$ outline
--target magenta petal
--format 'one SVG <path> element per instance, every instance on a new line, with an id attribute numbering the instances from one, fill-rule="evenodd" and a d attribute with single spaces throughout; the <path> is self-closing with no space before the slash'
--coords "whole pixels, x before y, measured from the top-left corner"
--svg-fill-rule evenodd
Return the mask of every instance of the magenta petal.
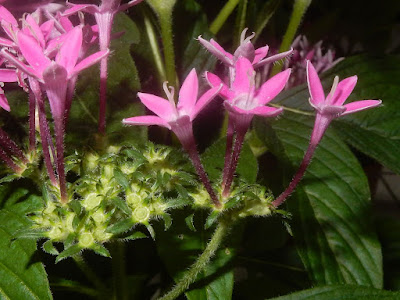
<path id="1" fill-rule="evenodd" d="M 317 106 L 325 101 L 325 97 L 323 89 L 320 80 L 316 71 L 310 61 L 307 61 L 307 79 L 309 90 L 311 96 L 310 101 L 316 106 Z"/>
<path id="2" fill-rule="evenodd" d="M 36 70 L 32 68 L 27 66 L 18 59 L 9 53 L 7 50 L 3 49 L 0 51 L 0 55 L 7 60 L 8 60 L 9 63 L 13 65 L 18 69 L 27 74 L 37 78 L 39 80 L 43 79 L 42 78 L 42 74 L 41 73 L 39 74 Z"/>
<path id="3" fill-rule="evenodd" d="M 18 81 L 18 77 L 16 73 L 16 70 L 12 69 L 0 69 L 0 82 L 16 82 Z"/>
<path id="4" fill-rule="evenodd" d="M 93 54 L 87 57 L 77 64 L 73 70 L 73 71 L 69 76 L 70 78 L 77 75 L 83 70 L 95 64 L 105 57 L 109 54 L 109 50 L 105 51 L 100 51 Z"/>
<path id="5" fill-rule="evenodd" d="M 40 25 L 40 30 L 43 34 L 44 37 L 46 41 L 49 39 L 50 35 L 51 34 L 54 27 L 54 20 L 49 20 Z"/>
<path id="6" fill-rule="evenodd" d="M 9 23 L 15 26 L 18 26 L 18 22 L 17 21 L 11 13 L 11 12 L 7 10 L 4 6 L 0 5 L 0 20 L 4 20 Z"/>
<path id="7" fill-rule="evenodd" d="M 175 114 L 170 102 L 160 97 L 151 94 L 143 93 L 138 93 L 138 96 L 143 104 L 150 110 L 156 114 L 161 118 L 167 121 L 171 119 L 172 119 Z"/>
<path id="8" fill-rule="evenodd" d="M 257 63 L 261 60 L 267 55 L 269 50 L 269 46 L 267 45 L 263 47 L 261 47 L 255 50 L 255 56 L 253 62 L 253 64 Z"/>
<path id="9" fill-rule="evenodd" d="M 68 74 L 71 74 L 77 62 L 80 51 L 82 44 L 82 29 L 80 26 L 76 26 L 71 31 L 67 33 L 64 41 L 56 57 L 56 62 L 62 66 L 66 69 Z"/>
<path id="10" fill-rule="evenodd" d="M 197 102 L 191 115 L 190 116 L 190 120 L 193 121 L 203 108 L 207 106 L 218 94 L 220 91 L 222 87 L 222 85 L 220 86 L 214 87 L 209 90 L 202 95 Z"/>
<path id="11" fill-rule="evenodd" d="M 210 86 L 215 87 L 220 87 L 218 86 L 222 85 L 222 87 L 219 93 L 222 97 L 226 99 L 230 99 L 234 97 L 234 93 L 233 92 L 229 90 L 228 86 L 216 75 L 210 72 L 205 72 L 205 77 L 208 82 Z"/>
<path id="12" fill-rule="evenodd" d="M 283 112 L 283 108 L 278 108 L 266 106 L 259 106 L 249 111 L 249 113 L 253 113 L 251 114 L 267 117 L 275 117 L 281 113 Z"/>
<path id="13" fill-rule="evenodd" d="M 40 44 L 43 49 L 45 46 L 45 40 L 42 32 L 39 26 L 35 20 L 32 16 L 28 14 L 25 19 L 28 25 L 23 29 L 27 29 L 28 35 L 30 35 L 36 39 Z"/>
<path id="14" fill-rule="evenodd" d="M 247 93 L 251 92 L 251 89 L 255 87 L 253 86 L 252 85 L 252 78 L 254 75 L 254 70 L 252 65 L 250 61 L 244 57 L 240 57 L 237 61 L 235 65 L 235 77 L 232 86 L 233 91 L 234 90 L 235 94 Z"/>
<path id="15" fill-rule="evenodd" d="M 352 92 L 357 82 L 357 76 L 353 76 L 345 79 L 339 82 L 330 103 L 332 105 L 343 105 L 343 104 Z M 328 95 L 327 99 L 330 98 Z"/>
<path id="16" fill-rule="evenodd" d="M 25 34 L 20 31 L 18 34 L 18 44 L 21 52 L 31 67 L 35 69 L 38 74 L 42 74 L 43 70 L 48 67 L 51 61 L 44 55 L 42 49 L 35 39 Z"/>
<path id="17" fill-rule="evenodd" d="M 179 111 L 183 111 L 188 115 L 190 115 L 195 105 L 197 99 L 198 91 L 198 79 L 197 74 L 194 68 L 193 68 L 184 81 L 179 92 L 179 98 L 177 107 Z"/>
<path id="18" fill-rule="evenodd" d="M 62 16 L 69 16 L 74 14 L 80 11 L 84 11 L 89 13 L 92 14 L 99 12 L 99 8 L 95 5 L 89 4 L 80 5 L 76 4 L 72 4 L 72 7 L 66 10 L 62 13 Z"/>
<path id="19" fill-rule="evenodd" d="M 288 80 L 291 73 L 291 69 L 288 69 L 284 71 L 279 73 L 271 78 L 261 86 L 257 93 L 256 99 L 257 97 L 259 105 L 264 105 L 269 102 L 279 94 L 284 88 Z"/>
<path id="20" fill-rule="evenodd" d="M 138 117 L 134 117 L 123 119 L 123 124 L 130 125 L 139 125 L 150 126 L 152 125 L 163 126 L 169 129 L 171 129 L 170 125 L 165 121 L 161 118 L 156 116 L 136 116 Z"/>
<path id="21" fill-rule="evenodd" d="M 233 56 L 225 51 L 220 45 L 213 40 L 211 38 L 211 41 L 209 42 L 205 40 L 200 36 L 199 35 L 198 40 L 209 52 L 210 52 L 225 64 L 232 65 L 232 58 Z"/>
<path id="22" fill-rule="evenodd" d="M 73 25 L 71 21 L 70 21 L 68 17 L 62 16 L 60 16 L 58 20 L 61 25 L 65 31 L 66 32 L 68 32 L 73 29 Z"/>
<path id="23" fill-rule="evenodd" d="M 288 51 L 280 53 L 277 54 L 261 60 L 257 62 L 253 62 L 254 66 L 254 68 L 258 68 L 267 64 L 269 64 L 283 59 L 287 57 L 293 53 L 293 49 L 288 50 Z"/>
<path id="24" fill-rule="evenodd" d="M 0 46 L 10 47 L 14 48 L 12 47 L 16 47 L 15 46 L 14 42 L 11 41 L 5 38 L 0 37 Z"/>
<path id="25" fill-rule="evenodd" d="M 356 112 L 371 108 L 379 106 L 382 102 L 381 100 L 360 100 L 362 101 L 357 101 L 344 105 L 344 106 L 346 109 L 346 111 L 341 114 L 343 115 L 350 114 Z"/>

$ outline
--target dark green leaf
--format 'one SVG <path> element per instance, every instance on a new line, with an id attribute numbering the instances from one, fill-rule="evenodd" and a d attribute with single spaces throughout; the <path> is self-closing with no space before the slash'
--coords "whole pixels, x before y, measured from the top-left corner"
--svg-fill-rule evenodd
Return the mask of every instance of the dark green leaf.
<path id="1" fill-rule="evenodd" d="M 337 286 L 331 286 L 319 287 L 291 294 L 290 295 L 273 298 L 273 300 L 328 300 L 337 299 L 360 300 L 380 300 L 384 299 L 388 300 L 397 299 L 400 297 L 400 292 L 391 292 L 372 288 L 353 285 L 339 285 Z"/>
<path id="2" fill-rule="evenodd" d="M 127 218 L 129 219 L 124 219 L 115 223 L 107 229 L 107 232 L 114 234 L 119 234 L 123 233 L 127 231 L 133 227 L 134 223 L 131 218 Z"/>
<path id="3" fill-rule="evenodd" d="M 67 248 L 63 251 L 56 257 L 56 261 L 55 262 L 57 263 L 64 259 L 78 254 L 82 251 L 82 247 L 81 246 L 77 244 L 74 244 Z"/>
<path id="4" fill-rule="evenodd" d="M 299 253 L 311 278 L 315 284 L 339 284 L 344 283 L 366 285 L 381 288 L 383 280 L 381 248 L 371 222 L 369 201 L 370 195 L 367 181 L 362 169 L 352 153 L 338 137 L 328 130 L 317 151 L 313 160 L 295 194 L 287 200 L 289 211 L 293 213 L 293 231 Z M 290 180 L 300 163 L 308 143 L 313 123 L 313 118 L 293 114 L 286 112 L 284 116 L 271 124 L 277 140 L 269 141 L 268 145 L 278 145 L 270 148 L 290 170 L 286 179 Z M 257 125 L 257 132 L 261 138 L 265 132 L 264 121 L 259 121 Z"/>
<path id="5" fill-rule="evenodd" d="M 91 251 L 92 250 L 96 253 L 102 256 L 111 258 L 111 256 L 109 252 L 103 245 L 99 244 L 95 244 L 90 247 Z"/>
<path id="6" fill-rule="evenodd" d="M 41 263 L 32 261 L 32 257 L 36 250 L 36 241 L 24 239 L 11 242 L 17 232 L 29 227 L 30 223 L 25 216 L 25 214 L 37 200 L 37 196 L 30 196 L 22 202 L 12 205 L 7 205 L 7 207 L 0 210 L 0 299 L 53 299 L 50 291 L 46 273 Z M 16 198 L 21 197 L 20 192 Z M 15 199 L 10 202 L 16 203 Z M 4 191 L 4 187 L 2 187 L 2 192 Z M 11 194 L 9 197 L 14 198 Z M 5 195 L 1 192 L 1 196 Z"/>
<path id="7" fill-rule="evenodd" d="M 124 237 L 125 240 L 133 240 L 147 238 L 147 237 L 144 233 L 140 232 L 136 232 L 132 234 L 127 237 Z"/>
<path id="8" fill-rule="evenodd" d="M 58 255 L 59 253 L 59 252 L 54 246 L 52 241 L 51 240 L 47 240 L 43 245 L 42 247 L 44 251 L 50 254 L 54 255 Z"/>

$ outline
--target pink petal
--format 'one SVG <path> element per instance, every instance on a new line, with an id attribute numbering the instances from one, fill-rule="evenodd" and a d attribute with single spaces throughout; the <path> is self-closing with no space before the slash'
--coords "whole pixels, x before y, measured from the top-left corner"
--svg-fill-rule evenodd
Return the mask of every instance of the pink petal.
<path id="1" fill-rule="evenodd" d="M 264 105 L 269 102 L 279 94 L 284 88 L 288 80 L 291 73 L 291 69 L 288 69 L 284 71 L 279 73 L 271 78 L 261 86 L 257 93 L 256 99 L 257 97 L 259 105 Z"/>
<path id="2" fill-rule="evenodd" d="M 16 73 L 16 70 L 12 69 L 0 69 L 0 82 L 16 82 L 18 81 L 18 77 Z"/>
<path id="3" fill-rule="evenodd" d="M 100 51 L 93 54 L 87 57 L 77 64 L 74 68 L 69 77 L 70 78 L 77 75 L 78 74 L 83 70 L 90 67 L 95 64 L 108 55 L 109 55 L 110 51 L 108 50 L 106 51 Z"/>
<path id="4" fill-rule="evenodd" d="M 245 93 L 249 93 L 254 87 L 252 84 L 252 78 L 254 75 L 254 70 L 252 65 L 250 61 L 244 57 L 240 57 L 237 61 L 235 65 L 235 77 L 234 81 L 232 85 L 232 89 L 235 93 L 236 94 Z"/>
<path id="5" fill-rule="evenodd" d="M 69 16 L 74 14 L 80 11 L 89 12 L 87 13 L 93 14 L 97 12 L 99 12 L 99 10 L 98 6 L 90 4 L 79 5 L 77 4 L 72 4 L 71 8 L 70 8 L 66 10 L 62 13 L 62 16 Z"/>
<path id="6" fill-rule="evenodd" d="M 42 74 L 44 69 L 49 65 L 51 61 L 44 55 L 41 47 L 36 40 L 20 31 L 18 34 L 18 43 L 20 50 L 24 57 L 37 74 Z"/>
<path id="7" fill-rule="evenodd" d="M 382 102 L 381 100 L 360 100 L 362 101 L 357 101 L 349 103 L 343 106 L 347 109 L 346 110 L 342 115 L 345 115 L 356 112 L 371 108 L 379 106 Z"/>
<path id="8" fill-rule="evenodd" d="M 64 41 L 56 57 L 56 62 L 62 66 L 67 70 L 68 74 L 71 74 L 77 62 L 81 47 L 82 47 L 82 28 L 79 26 L 77 26 L 73 29 L 67 33 Z"/>
<path id="9" fill-rule="evenodd" d="M 325 97 L 323 89 L 320 80 L 316 71 L 310 61 L 307 61 L 307 79 L 309 90 L 311 96 L 310 101 L 316 106 L 323 103 L 325 101 Z"/>
<path id="10" fill-rule="evenodd" d="M 150 110 L 156 114 L 161 118 L 167 121 L 171 119 L 175 114 L 174 110 L 169 101 L 157 96 L 151 94 L 143 93 L 138 93 L 138 96 L 143 104 Z"/>
<path id="11" fill-rule="evenodd" d="M 9 53 L 6 49 L 2 49 L 0 52 L 0 55 L 4 58 L 11 64 L 15 66 L 15 67 L 23 72 L 36 78 L 39 80 L 43 79 L 42 78 L 42 74 L 37 72 L 37 70 L 27 66 L 14 56 Z"/>
<path id="12" fill-rule="evenodd" d="M 233 56 L 225 51 L 221 46 L 212 39 L 209 42 L 205 40 L 200 36 L 199 35 L 198 39 L 201 44 L 210 52 L 220 60 L 224 63 L 229 64 L 227 65 L 232 65 L 232 60 Z"/>
<path id="13" fill-rule="evenodd" d="M 288 51 L 280 53 L 277 54 L 264 59 L 258 62 L 253 62 L 254 66 L 254 68 L 258 68 L 267 64 L 272 63 L 285 58 L 292 54 L 293 53 L 293 49 L 288 50 Z"/>
<path id="14" fill-rule="evenodd" d="M 357 82 L 357 76 L 353 76 L 345 79 L 339 82 L 332 98 L 331 103 L 333 105 L 343 105 L 343 104 L 352 92 Z M 330 98 L 328 95 L 327 99 Z"/>
<path id="15" fill-rule="evenodd" d="M 73 29 L 73 25 L 71 21 L 70 21 L 68 17 L 66 17 L 62 16 L 61 18 L 60 16 L 58 20 L 65 31 L 66 32 L 68 32 L 72 30 Z"/>
<path id="16" fill-rule="evenodd" d="M 274 117 L 280 114 L 283 110 L 282 108 L 277 108 L 265 106 L 260 106 L 250 110 L 245 110 L 235 106 L 231 106 L 231 111 L 237 113 L 237 114 L 250 115 L 257 115 L 267 117 Z"/>
<path id="17" fill-rule="evenodd" d="M 169 129 L 171 129 L 170 125 L 161 118 L 156 116 L 136 116 L 138 117 L 134 117 L 123 119 L 123 124 L 130 125 L 139 125 L 150 126 L 152 125 L 163 126 Z"/>
<path id="18" fill-rule="evenodd" d="M 11 12 L 7 10 L 4 6 L 0 5 L 0 20 L 4 20 L 9 23 L 15 26 L 18 26 L 18 22 L 17 21 L 11 13 Z"/>
<path id="19" fill-rule="evenodd" d="M 257 63 L 261 60 L 267 55 L 269 50 L 269 46 L 267 45 L 263 47 L 261 47 L 255 50 L 255 56 L 253 62 L 253 64 Z"/>
<path id="20" fill-rule="evenodd" d="M 194 68 L 193 68 L 184 81 L 179 92 L 179 98 L 177 107 L 179 111 L 185 111 L 186 115 L 190 115 L 194 107 L 197 100 L 198 90 L 198 79 L 197 74 Z"/>
<path id="21" fill-rule="evenodd" d="M 203 108 L 204 108 L 217 96 L 220 91 L 222 87 L 222 85 L 219 86 L 215 87 L 214 87 L 209 90 L 203 94 L 197 102 L 191 115 L 190 116 L 190 120 L 193 121 Z"/>
<path id="22" fill-rule="evenodd" d="M 234 93 L 233 92 L 229 90 L 228 86 L 216 75 L 210 72 L 205 72 L 205 77 L 211 87 L 217 87 L 221 85 L 222 85 L 222 87 L 219 93 L 223 98 L 227 99 L 231 99 L 234 97 Z"/>
<path id="23" fill-rule="evenodd" d="M 0 37 L 0 46 L 11 47 L 15 47 L 15 46 L 14 42 L 9 40 L 5 38 Z"/>
<path id="24" fill-rule="evenodd" d="M 25 19 L 28 25 L 24 28 L 24 33 L 25 33 L 32 36 L 34 38 L 39 42 L 42 48 L 46 47 L 45 46 L 45 40 L 42 32 L 39 26 L 35 20 L 32 16 L 28 14 Z"/>
<path id="25" fill-rule="evenodd" d="M 49 39 L 50 35 L 51 34 L 54 27 L 54 20 L 50 20 L 45 22 L 41 25 L 40 24 L 40 29 L 43 34 L 44 37 L 46 41 Z"/>

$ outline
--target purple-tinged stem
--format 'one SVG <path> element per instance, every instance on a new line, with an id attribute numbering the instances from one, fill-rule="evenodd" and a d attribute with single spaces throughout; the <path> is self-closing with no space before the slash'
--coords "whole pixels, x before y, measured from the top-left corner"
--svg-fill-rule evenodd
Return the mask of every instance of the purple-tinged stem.
<path id="1" fill-rule="evenodd" d="M 325 116 L 317 113 L 315 122 L 310 142 L 299 168 L 286 190 L 279 195 L 272 203 L 276 207 L 282 204 L 286 199 L 295 189 L 300 181 L 304 177 L 305 172 L 309 165 L 317 147 L 325 132 L 329 125 L 332 120 L 332 116 Z"/>
<path id="2" fill-rule="evenodd" d="M 0 143 L 3 148 L 12 155 L 13 155 L 19 159 L 25 164 L 29 163 L 28 159 L 25 156 L 18 146 L 15 143 L 7 134 L 7 133 L 0 128 Z"/>
<path id="3" fill-rule="evenodd" d="M 191 123 L 187 124 L 182 124 L 182 126 L 179 125 L 173 130 L 177 136 L 186 152 L 188 153 L 193 165 L 195 168 L 198 175 L 200 179 L 207 191 L 215 207 L 220 208 L 221 204 L 219 200 L 212 187 L 207 175 L 201 162 L 200 157 L 198 153 L 194 137 Z"/>
<path id="4" fill-rule="evenodd" d="M 66 186 L 66 180 L 64 164 L 64 122 L 63 118 L 55 118 L 54 121 L 55 131 L 56 147 L 57 157 L 56 161 L 58 177 L 59 177 L 59 185 L 60 189 L 61 203 L 68 203 L 68 198 Z"/>
<path id="5" fill-rule="evenodd" d="M 67 123 L 71 107 L 73 98 L 74 96 L 76 83 L 78 78 L 79 77 L 75 76 L 71 78 L 68 83 L 67 93 L 65 106 L 65 110 L 64 127 L 65 129 Z"/>
<path id="6" fill-rule="evenodd" d="M 29 152 L 34 152 L 36 148 L 36 130 L 35 117 L 36 103 L 34 94 L 31 89 L 29 92 Z"/>
<path id="7" fill-rule="evenodd" d="M 232 150 L 233 142 L 234 128 L 232 118 L 233 117 L 229 116 L 227 130 L 226 146 L 225 157 L 223 173 L 222 188 L 224 191 L 227 180 L 232 158 Z"/>
<path id="8" fill-rule="evenodd" d="M 4 161 L 8 166 L 10 168 L 16 173 L 19 174 L 21 174 L 22 170 L 22 168 L 21 168 L 14 163 L 14 162 L 6 153 L 1 147 L 0 150 L 0 159 Z"/>
<path id="9" fill-rule="evenodd" d="M 98 129 L 101 134 L 105 134 L 106 122 L 106 107 L 107 85 L 108 59 L 108 56 L 103 58 L 100 62 L 100 95 L 99 116 L 99 120 Z M 99 29 L 99 39 L 100 51 L 105 51 L 109 48 L 111 35 L 111 29 L 113 21 L 114 13 L 96 13 L 95 16 Z"/>
<path id="10" fill-rule="evenodd" d="M 242 147 L 245 135 L 247 131 L 248 126 L 246 127 L 238 127 L 237 129 L 235 142 L 233 151 L 229 168 L 226 178 L 226 183 L 223 190 L 222 195 L 225 199 L 226 198 L 230 195 L 230 189 L 232 184 L 235 171 L 236 170 Z"/>
<path id="11" fill-rule="evenodd" d="M 49 149 L 49 144 L 50 134 L 47 122 L 44 103 L 41 94 L 36 94 L 36 98 L 38 105 L 39 122 L 41 142 L 42 142 L 42 149 L 45 163 L 49 178 L 51 182 L 54 186 L 58 186 L 57 179 L 56 179 L 50 154 Z"/>

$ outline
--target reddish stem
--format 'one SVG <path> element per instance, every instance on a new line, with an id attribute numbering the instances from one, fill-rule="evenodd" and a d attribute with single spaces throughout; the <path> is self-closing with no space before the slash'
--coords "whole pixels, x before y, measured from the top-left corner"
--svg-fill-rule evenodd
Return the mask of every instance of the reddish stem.
<path id="1" fill-rule="evenodd" d="M 31 89 L 29 92 L 29 150 L 30 152 L 34 152 L 36 148 L 36 126 L 35 121 L 36 115 L 35 117 L 36 103 L 34 94 Z"/>
<path id="2" fill-rule="evenodd" d="M 232 158 L 232 152 L 233 140 L 234 128 L 232 118 L 233 117 L 229 116 L 228 123 L 227 131 L 226 146 L 225 157 L 223 173 L 222 188 L 224 191 L 227 180 Z"/>
<path id="3" fill-rule="evenodd" d="M 67 203 L 68 201 L 67 191 L 66 186 L 66 180 L 64 164 L 64 122 L 63 118 L 56 118 L 54 119 L 55 131 L 56 147 L 57 157 L 56 161 L 57 167 L 57 171 L 59 179 L 60 192 L 61 196 L 61 202 L 63 203 Z"/>
<path id="4" fill-rule="evenodd" d="M 7 133 L 0 128 L 0 143 L 3 148 L 12 155 L 16 157 L 22 161 L 25 164 L 29 163 L 28 159 L 27 159 L 23 153 L 17 145 L 7 134 Z"/>
<path id="5" fill-rule="evenodd" d="M 22 170 L 19 166 L 17 166 L 14 162 L 6 153 L 1 147 L 0 150 L 0 157 L 8 166 L 10 168 L 16 173 L 19 174 L 21 174 Z"/>

